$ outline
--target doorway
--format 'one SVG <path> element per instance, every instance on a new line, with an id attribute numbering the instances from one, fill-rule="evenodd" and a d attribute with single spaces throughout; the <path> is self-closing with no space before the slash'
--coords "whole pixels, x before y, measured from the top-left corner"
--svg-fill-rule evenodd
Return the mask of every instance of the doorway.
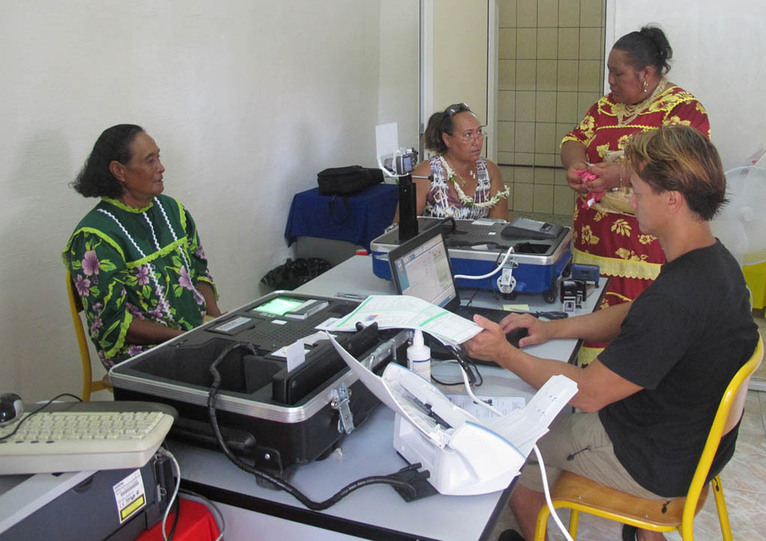
<path id="1" fill-rule="evenodd" d="M 559 158 L 559 144 L 564 135 L 581 120 L 591 105 L 603 95 L 604 71 L 606 0 L 498 0 L 497 162 L 513 195 L 509 207 L 512 211 L 571 216 L 574 204 L 574 192 L 567 186 Z"/>

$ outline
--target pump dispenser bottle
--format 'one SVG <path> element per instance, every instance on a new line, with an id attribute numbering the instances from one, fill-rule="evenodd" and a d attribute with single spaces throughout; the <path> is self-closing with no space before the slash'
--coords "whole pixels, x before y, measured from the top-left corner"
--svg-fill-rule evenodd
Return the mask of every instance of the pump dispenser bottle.
<path id="1" fill-rule="evenodd" d="M 408 368 L 413 372 L 419 375 L 428 381 L 431 379 L 431 355 L 430 348 L 425 345 L 423 335 L 421 330 L 417 329 L 414 333 L 412 345 L 407 348 Z"/>

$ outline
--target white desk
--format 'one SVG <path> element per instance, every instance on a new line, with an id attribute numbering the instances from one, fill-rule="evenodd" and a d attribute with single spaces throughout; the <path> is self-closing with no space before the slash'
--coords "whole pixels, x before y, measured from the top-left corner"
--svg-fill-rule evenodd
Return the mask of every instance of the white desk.
<path id="1" fill-rule="evenodd" d="M 287 493 L 258 486 L 254 478 L 237 468 L 220 453 L 170 441 L 172 451 L 181 464 L 184 486 L 226 505 L 227 539 L 247 539 L 256 531 L 259 539 L 432 539 L 460 541 L 486 539 L 507 501 L 509 491 L 470 497 L 461 497 L 436 495 L 408 503 L 404 501 L 394 489 L 386 485 L 373 485 L 360 488 L 323 512 L 310 511 Z M 370 475 L 384 475 L 396 472 L 408 464 L 392 449 L 394 414 L 389 408 L 378 407 L 366 422 L 343 440 L 339 449 L 323 461 L 318 461 L 296 468 L 289 482 L 315 501 L 325 500 L 349 483 Z M 306 533 L 295 533 L 295 528 Z"/>
<path id="2" fill-rule="evenodd" d="M 296 292 L 314 295 L 329 296 L 351 293 L 364 297 L 375 294 L 396 295 L 396 290 L 393 282 L 379 278 L 372 273 L 371 256 L 354 256 L 298 288 Z M 531 311 L 561 311 L 560 302 L 549 304 L 544 302 L 540 294 L 520 294 L 512 301 L 499 299 L 493 292 L 478 290 L 460 291 L 462 302 L 470 299 L 472 305 L 479 307 L 502 308 L 504 304 L 527 304 Z M 578 339 L 552 341 L 541 345 L 524 348 L 530 354 L 545 358 L 573 362 L 580 345 Z M 598 288 L 591 293 L 581 307 L 573 315 L 589 313 L 595 310 L 601 298 L 601 294 L 608 279 L 602 278 Z"/>
<path id="3" fill-rule="evenodd" d="M 171 441 L 171 449 L 180 461 L 185 486 L 221 504 L 227 525 L 227 539 L 245 539 L 254 536 L 265 539 L 371 539 L 431 539 L 463 541 L 487 538 L 509 497 L 510 487 L 504 491 L 480 496 L 462 497 L 435 495 L 408 504 L 390 486 L 374 485 L 361 488 L 325 511 L 317 512 L 309 510 L 287 493 L 258 486 L 252 476 L 240 470 L 221 453 Z M 324 460 L 297 467 L 288 481 L 316 501 L 324 500 L 352 481 L 371 475 L 387 475 L 405 467 L 406 463 L 393 449 L 393 411 L 379 406 L 369 419 L 341 442 L 340 449 Z M 393 283 L 374 277 L 369 256 L 355 256 L 296 290 L 301 293 L 323 296 L 334 296 L 338 293 L 377 294 L 395 294 Z M 477 390 L 478 394 L 490 396 L 532 396 L 534 390 L 511 373 L 498 367 L 481 366 L 484 384 Z M 566 340 L 529 348 L 534 354 L 565 361 L 571 359 L 578 346 L 576 340 Z M 558 310 L 558 304 L 546 305 L 538 295 L 521 296 L 513 302 L 529 304 L 532 310 Z M 488 292 L 481 292 L 473 299 L 476 305 L 498 307 L 498 302 Z M 599 295 L 591 295 L 583 310 L 594 310 Z M 438 367 L 441 374 L 447 367 Z"/>

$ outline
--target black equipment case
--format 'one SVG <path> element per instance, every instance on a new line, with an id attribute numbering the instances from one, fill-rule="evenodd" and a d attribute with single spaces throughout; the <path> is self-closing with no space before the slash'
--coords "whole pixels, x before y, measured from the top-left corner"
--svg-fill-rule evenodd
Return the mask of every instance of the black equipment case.
<path id="1" fill-rule="evenodd" d="M 215 416 L 228 446 L 235 453 L 251 460 L 256 467 L 281 476 L 291 465 L 308 463 L 329 455 L 344 436 L 364 421 L 380 402 L 348 369 L 327 339 L 305 346 L 305 362 L 288 373 L 284 348 L 316 333 L 316 327 L 331 318 L 344 317 L 358 306 L 359 301 L 306 295 L 287 291 L 276 291 L 170 341 L 116 365 L 109 373 L 116 400 L 145 400 L 170 404 L 180 413 L 168 436 L 212 448 L 220 448 L 211 424 L 208 401 L 214 378 L 210 368 L 215 364 L 220 375 L 220 384 L 215 400 Z M 411 331 L 379 330 L 375 324 L 352 333 L 336 333 L 338 340 L 351 353 L 376 372 L 380 372 L 393 359 L 403 364 Z"/>

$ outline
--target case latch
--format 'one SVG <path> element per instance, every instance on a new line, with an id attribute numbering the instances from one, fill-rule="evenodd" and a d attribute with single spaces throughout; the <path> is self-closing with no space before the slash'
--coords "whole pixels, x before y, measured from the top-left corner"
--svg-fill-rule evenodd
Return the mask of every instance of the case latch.
<path id="1" fill-rule="evenodd" d="M 331 407 L 339 411 L 340 414 L 338 422 L 338 432 L 344 432 L 349 435 L 354 429 L 353 415 L 350 408 L 350 401 L 349 403 L 350 392 L 344 383 L 341 383 L 337 389 L 333 389 L 331 395 Z"/>

